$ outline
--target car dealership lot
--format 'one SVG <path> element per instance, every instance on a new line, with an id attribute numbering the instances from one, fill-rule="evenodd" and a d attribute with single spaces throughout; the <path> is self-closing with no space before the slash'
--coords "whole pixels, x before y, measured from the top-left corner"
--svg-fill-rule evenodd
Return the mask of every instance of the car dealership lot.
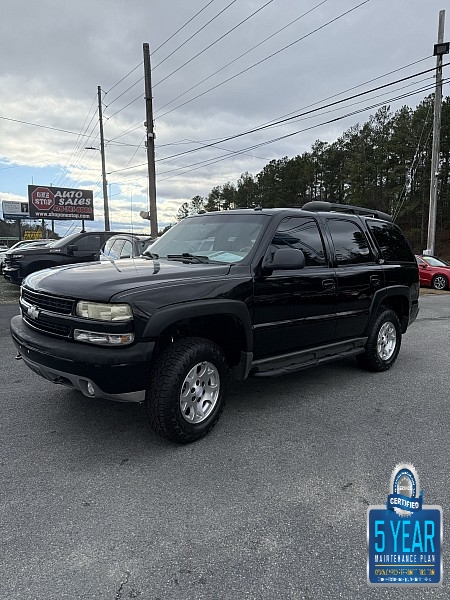
<path id="1" fill-rule="evenodd" d="M 275 379 L 251 380 L 234 385 L 224 418 L 209 436 L 190 446 L 175 446 L 157 437 L 148 427 L 142 407 L 89 400 L 70 390 L 48 384 L 16 361 L 8 330 L 9 318 L 18 311 L 16 305 L 0 305 L 0 384 L 3 482 L 1 488 L 3 573 L 0 596 L 11 599 L 126 599 L 287 599 L 404 597 L 449 598 L 447 536 L 444 528 L 444 587 L 425 591 L 375 590 L 366 587 L 366 506 L 386 502 L 392 468 L 399 462 L 412 462 L 417 469 L 426 504 L 437 504 L 443 507 L 444 527 L 450 513 L 448 443 L 450 428 L 447 375 L 450 365 L 450 293 L 422 295 L 419 317 L 405 336 L 397 364 L 387 373 L 372 374 L 356 369 L 353 359 Z"/>

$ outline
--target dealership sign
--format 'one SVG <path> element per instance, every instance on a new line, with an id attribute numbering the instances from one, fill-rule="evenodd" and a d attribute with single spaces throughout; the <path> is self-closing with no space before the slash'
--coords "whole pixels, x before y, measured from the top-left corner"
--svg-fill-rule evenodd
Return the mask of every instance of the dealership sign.
<path id="1" fill-rule="evenodd" d="M 94 220 L 93 191 L 68 188 L 60 188 L 28 185 L 29 213 L 30 218 L 64 220 L 71 219 Z"/>
<path id="2" fill-rule="evenodd" d="M 28 203 L 17 201 L 3 201 L 2 204 L 3 219 L 14 219 L 29 218 Z"/>

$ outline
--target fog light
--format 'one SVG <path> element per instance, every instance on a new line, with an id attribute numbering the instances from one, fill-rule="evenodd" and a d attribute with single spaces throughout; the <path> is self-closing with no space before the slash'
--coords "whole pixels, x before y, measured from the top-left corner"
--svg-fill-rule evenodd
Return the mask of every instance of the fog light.
<path id="1" fill-rule="evenodd" d="M 134 341 L 134 333 L 128 333 L 118 334 L 94 332 L 90 331 L 75 329 L 74 332 L 74 340 L 93 344 L 115 346 L 128 345 Z"/>
<path id="2" fill-rule="evenodd" d="M 94 387 L 91 382 L 88 382 L 87 385 L 87 391 L 90 396 L 94 396 L 95 395 L 95 391 Z"/>

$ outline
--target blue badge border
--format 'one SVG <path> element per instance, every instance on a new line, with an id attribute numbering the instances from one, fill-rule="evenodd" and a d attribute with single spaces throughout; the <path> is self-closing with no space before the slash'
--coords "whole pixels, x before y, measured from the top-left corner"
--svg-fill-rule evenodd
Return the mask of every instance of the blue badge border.
<path id="1" fill-rule="evenodd" d="M 388 582 L 384 583 L 372 583 L 369 578 L 369 514 L 371 509 L 386 510 L 386 504 L 382 505 L 371 505 L 367 507 L 366 532 L 367 561 L 366 570 L 366 582 L 368 587 L 385 587 L 420 588 L 442 587 L 443 581 L 443 514 L 442 507 L 438 505 L 423 505 L 422 510 L 430 509 L 439 510 L 440 514 L 440 521 L 441 525 L 440 530 L 440 580 L 436 583 L 392 583 Z"/>

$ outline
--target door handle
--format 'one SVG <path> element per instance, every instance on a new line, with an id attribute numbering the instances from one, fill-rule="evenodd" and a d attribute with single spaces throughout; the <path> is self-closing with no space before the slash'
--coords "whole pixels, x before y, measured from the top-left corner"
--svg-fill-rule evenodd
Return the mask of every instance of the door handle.
<path id="1" fill-rule="evenodd" d="M 333 279 L 325 279 L 323 280 L 322 281 L 322 285 L 323 289 L 328 290 L 335 290 L 336 288 L 335 280 Z"/>
<path id="2" fill-rule="evenodd" d="M 377 287 L 381 285 L 381 280 L 379 276 L 377 275 L 371 275 L 370 277 L 370 281 L 373 286 Z"/>

